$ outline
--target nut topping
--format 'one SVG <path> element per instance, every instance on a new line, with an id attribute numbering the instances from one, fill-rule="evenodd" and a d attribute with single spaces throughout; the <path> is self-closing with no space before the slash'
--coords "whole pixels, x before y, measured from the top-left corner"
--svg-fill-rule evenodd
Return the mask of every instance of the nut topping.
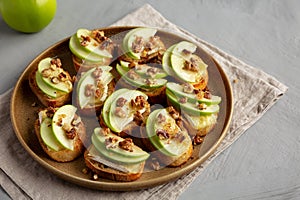
<path id="1" fill-rule="evenodd" d="M 140 77 L 135 71 L 131 70 L 130 69 L 127 73 L 128 77 L 134 80 L 138 79 Z"/>
<path id="2" fill-rule="evenodd" d="M 121 107 L 116 107 L 115 111 L 115 115 L 121 118 L 125 118 L 127 116 L 124 110 L 123 111 Z"/>
<path id="3" fill-rule="evenodd" d="M 89 44 L 91 40 L 92 39 L 88 36 L 85 36 L 81 35 L 81 43 L 80 41 L 81 46 L 85 46 L 84 47 L 89 45 Z"/>
<path id="4" fill-rule="evenodd" d="M 92 76 L 96 79 L 100 78 L 103 72 L 104 71 L 100 68 L 102 67 L 98 67 L 92 72 Z"/>
<path id="5" fill-rule="evenodd" d="M 52 77 L 51 80 L 52 83 L 57 84 L 61 81 L 56 77 Z"/>
<path id="6" fill-rule="evenodd" d="M 87 96 L 88 97 L 93 95 L 95 90 L 94 85 L 92 84 L 87 84 L 85 87 L 85 94 L 84 92 L 85 96 Z"/>
<path id="7" fill-rule="evenodd" d="M 110 138 L 106 138 L 105 141 L 106 148 L 116 148 L 117 146 L 118 139 L 115 137 L 108 137 Z"/>
<path id="8" fill-rule="evenodd" d="M 142 37 L 136 36 L 136 37 L 133 43 L 132 44 L 132 49 L 134 53 L 138 53 L 142 51 L 144 46 L 144 41 Z"/>
<path id="9" fill-rule="evenodd" d="M 201 110 L 205 110 L 207 107 L 208 106 L 204 103 L 200 103 L 198 106 L 199 109 Z"/>
<path id="10" fill-rule="evenodd" d="M 194 92 L 194 88 L 191 84 L 187 83 L 185 83 L 181 86 L 183 86 L 183 92 L 188 93 L 190 94 Z"/>
<path id="11" fill-rule="evenodd" d="M 124 150 L 132 152 L 133 151 L 132 147 L 133 149 L 133 142 L 131 138 L 125 138 L 124 140 L 119 142 L 119 147 Z"/>
<path id="12" fill-rule="evenodd" d="M 140 95 L 136 97 L 134 101 L 132 98 L 131 103 L 130 101 L 132 107 L 138 110 L 139 110 L 145 107 L 146 103 L 146 98 L 145 100 L 144 96 Z"/>
<path id="13" fill-rule="evenodd" d="M 125 98 L 121 97 L 117 100 L 116 105 L 119 107 L 123 107 L 127 101 Z"/>
<path id="14" fill-rule="evenodd" d="M 51 65 L 54 65 L 59 68 L 62 66 L 61 60 L 58 58 L 53 58 L 50 62 Z"/>
<path id="15" fill-rule="evenodd" d="M 166 121 L 166 117 L 162 114 L 160 113 L 158 116 L 157 121 L 158 123 L 162 123 Z"/>
<path id="16" fill-rule="evenodd" d="M 167 133 L 165 130 L 159 129 L 156 131 L 156 135 L 162 140 L 168 139 L 169 137 L 168 131 Z"/>

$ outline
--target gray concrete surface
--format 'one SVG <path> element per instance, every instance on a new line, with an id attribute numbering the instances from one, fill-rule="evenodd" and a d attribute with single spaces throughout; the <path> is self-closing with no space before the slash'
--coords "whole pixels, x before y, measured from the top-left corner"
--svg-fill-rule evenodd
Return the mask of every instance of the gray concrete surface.
<path id="1" fill-rule="evenodd" d="M 191 0 L 187 1 L 157 0 L 150 1 L 142 0 L 120 1 L 122 0 L 101 1 L 91 0 L 87 1 L 73 0 L 58 1 L 58 10 L 55 18 L 49 26 L 41 32 L 34 34 L 22 34 L 9 29 L 0 17 L 0 94 L 13 87 L 20 74 L 29 62 L 44 49 L 56 42 L 72 34 L 79 27 L 93 28 L 107 26 L 145 3 L 150 3 L 168 19 L 178 25 L 248 63 L 261 69 L 277 78 L 289 87 L 288 93 L 236 142 L 216 159 L 209 166 L 178 199 L 279 199 L 300 199 L 300 137 L 299 133 L 300 125 L 300 112 L 299 108 L 300 90 L 300 0 L 233 0 L 210 0 L 203 1 Z M 0 190 L 0 199 L 8 199 L 4 192 Z"/>

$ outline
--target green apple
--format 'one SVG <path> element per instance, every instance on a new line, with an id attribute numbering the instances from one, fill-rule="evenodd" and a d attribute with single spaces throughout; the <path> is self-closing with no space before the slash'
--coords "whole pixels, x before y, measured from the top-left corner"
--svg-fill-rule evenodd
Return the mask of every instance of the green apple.
<path id="1" fill-rule="evenodd" d="M 114 151 L 108 150 L 105 145 L 105 144 L 101 142 L 97 136 L 97 134 L 93 134 L 91 139 L 94 146 L 100 154 L 109 159 L 115 161 L 122 163 L 126 163 L 130 164 L 135 163 L 139 163 L 145 161 L 149 156 L 149 154 L 145 152 L 144 155 L 140 156 L 134 156 L 132 157 L 128 156 L 124 156 L 125 152 L 124 154 L 117 153 Z M 127 153 L 130 154 L 130 152 Z"/>
<path id="2" fill-rule="evenodd" d="M 104 103 L 102 110 L 102 113 L 101 114 L 104 121 L 106 125 L 110 128 L 113 127 L 110 125 L 109 118 L 109 113 L 111 106 L 112 102 L 121 94 L 127 92 L 125 91 L 129 91 L 129 89 L 123 88 L 118 90 L 117 90 L 112 93 L 106 100 Z"/>
<path id="3" fill-rule="evenodd" d="M 88 37 L 90 38 L 90 42 L 88 42 L 87 46 L 80 46 L 89 53 L 91 53 L 95 54 L 99 56 L 110 58 L 112 58 L 112 57 L 111 53 L 104 49 L 105 50 L 100 49 L 99 46 L 100 45 L 96 40 L 92 38 L 92 34 L 90 30 L 84 29 L 78 29 L 76 33 L 76 37 L 79 42 L 81 42 L 83 36 L 84 37 Z"/>
<path id="4" fill-rule="evenodd" d="M 140 172 L 141 167 L 140 162 L 134 163 L 123 163 L 116 161 L 104 156 L 98 151 L 94 145 L 91 145 L 89 149 L 88 150 L 88 157 L 93 160 L 105 165 L 113 169 L 127 173 L 136 173 Z M 107 152 L 104 153 L 108 154 L 107 153 Z M 124 160 L 125 162 L 127 161 L 125 160 Z M 105 149 L 103 150 L 105 151 Z"/>
<path id="5" fill-rule="evenodd" d="M 175 43 L 174 45 L 170 46 L 165 52 L 162 59 L 162 66 L 165 72 L 169 75 L 175 77 L 176 75 L 173 69 L 172 70 L 171 61 L 171 54 L 173 50 L 176 45 Z"/>
<path id="6" fill-rule="evenodd" d="M 96 69 L 97 68 L 93 68 L 83 74 L 83 75 L 79 80 L 78 82 L 76 92 L 77 90 L 77 95 L 80 108 L 84 108 L 85 107 L 89 104 L 96 104 L 100 102 L 104 102 L 107 96 L 108 86 L 107 86 L 113 79 L 113 75 L 109 71 L 113 68 L 109 66 L 100 66 L 103 71 L 100 76 L 99 79 L 104 87 L 104 91 L 106 91 L 106 95 L 105 93 L 100 99 L 95 99 L 94 95 L 88 96 L 85 95 L 85 89 L 86 85 L 93 85 L 96 89 L 97 87 L 97 82 L 95 79 L 92 74 Z"/>
<path id="7" fill-rule="evenodd" d="M 152 28 L 140 27 L 142 28 L 137 28 L 133 29 L 126 34 L 123 40 L 123 48 L 126 54 L 127 53 L 131 58 L 136 59 L 140 59 L 141 53 L 135 53 L 132 48 L 132 45 L 136 39 L 136 37 L 141 37 L 146 41 L 148 41 L 150 37 L 154 36 L 156 34 L 157 30 L 153 28 Z"/>
<path id="8" fill-rule="evenodd" d="M 60 81 L 57 83 L 53 83 L 51 79 L 51 77 L 58 77 L 60 73 L 64 72 L 65 73 L 63 69 L 61 68 L 57 68 L 55 71 L 51 70 L 51 75 L 48 77 L 43 77 L 42 75 L 42 80 L 49 86 L 55 89 L 63 92 L 68 93 L 72 91 L 72 82 L 70 81 Z M 46 58 L 41 60 L 38 65 L 38 72 L 41 73 L 46 69 L 49 69 L 51 65 L 51 60 L 53 59 L 48 57 Z"/>
<path id="9" fill-rule="evenodd" d="M 55 151 L 58 151 L 65 148 L 58 142 L 58 141 L 55 137 L 52 130 L 52 119 L 50 118 L 45 118 L 42 122 L 40 126 L 40 132 L 41 138 L 43 141 L 47 146 Z"/>
<path id="10" fill-rule="evenodd" d="M 166 94 L 167 98 L 172 105 L 178 109 L 186 112 L 190 114 L 191 115 L 199 116 L 203 115 L 207 115 L 219 112 L 220 107 L 217 104 L 207 105 L 205 109 L 199 109 L 198 107 L 198 103 L 194 103 L 188 102 L 184 103 L 180 103 L 180 97 L 178 97 L 168 90 L 166 90 Z"/>
<path id="11" fill-rule="evenodd" d="M 61 107 L 54 113 L 52 121 L 52 129 L 55 137 L 61 145 L 67 149 L 72 150 L 74 149 L 74 141 L 71 139 L 67 138 L 65 131 L 62 126 L 64 123 L 70 124 L 74 117 L 77 109 L 75 106 L 71 105 L 65 105 Z"/>
<path id="12" fill-rule="evenodd" d="M 55 98 L 56 98 L 67 93 L 60 91 L 59 91 L 48 85 L 43 81 L 41 74 L 37 71 L 36 74 L 36 78 L 35 76 L 37 85 L 38 86 L 40 90 L 50 97 Z"/>
<path id="13" fill-rule="evenodd" d="M 143 96 L 147 101 L 148 96 L 144 94 L 144 93 L 137 90 L 129 90 L 119 95 L 112 101 L 109 112 L 109 125 L 112 127 L 109 127 L 111 130 L 118 133 L 122 131 L 129 123 L 133 121 L 134 114 L 134 110 L 133 109 L 130 105 L 131 100 L 133 99 L 133 100 L 138 96 Z M 115 113 L 117 106 L 117 102 L 119 98 L 124 98 L 126 101 L 125 105 L 122 108 L 123 111 L 126 116 L 127 117 L 120 117 L 115 114 Z"/>
<path id="14" fill-rule="evenodd" d="M 111 148 L 105 148 L 109 151 L 111 151 L 117 154 L 121 155 L 125 157 L 131 158 L 142 157 L 149 157 L 149 154 L 137 146 L 135 145 L 133 145 L 132 151 L 127 151 L 119 147 L 119 142 L 124 140 L 124 138 L 122 138 L 112 133 L 109 133 L 106 135 L 101 134 L 101 129 L 103 128 L 98 127 L 94 129 L 94 131 L 93 136 L 95 140 L 93 141 L 98 142 L 102 145 L 106 145 L 106 139 L 113 138 L 115 138 L 117 141 L 115 146 Z"/>
<path id="15" fill-rule="evenodd" d="M 56 0 L 25 0 L 27 1 L 21 0 L 0 0 L 0 12 L 4 21 L 12 28 L 18 31 L 28 33 L 32 33 L 40 31 L 44 28 L 51 22 L 55 15 L 56 11 Z"/>
<path id="16" fill-rule="evenodd" d="M 204 115 L 198 116 L 190 115 L 186 113 L 183 113 L 183 114 L 185 118 L 192 127 L 197 130 L 202 130 L 206 128 L 206 127 L 210 127 L 216 124 L 218 116 L 217 114 Z"/>
<path id="17" fill-rule="evenodd" d="M 165 79 L 150 79 L 154 82 L 151 84 L 147 84 L 146 79 L 140 76 L 136 79 L 134 80 L 129 77 L 128 74 L 129 71 L 123 70 L 125 69 L 118 64 L 117 63 L 116 68 L 118 72 L 125 81 L 131 85 L 139 88 L 148 89 L 152 89 L 159 88 L 163 86 L 167 83 L 167 80 Z M 133 70 L 134 72 L 134 69 L 130 69 Z"/>
<path id="18" fill-rule="evenodd" d="M 221 97 L 213 95 L 212 94 L 210 99 L 204 97 L 199 99 L 195 93 L 185 93 L 183 89 L 183 86 L 179 84 L 172 82 L 168 82 L 166 85 L 167 90 L 171 90 L 169 91 L 173 93 L 177 96 L 180 97 L 187 97 L 189 102 L 193 103 L 197 102 L 202 103 L 208 104 L 206 105 L 219 104 L 221 101 Z"/>
<path id="19" fill-rule="evenodd" d="M 190 147 L 191 140 L 186 130 L 181 130 L 181 135 L 182 133 L 184 139 L 180 141 L 176 138 L 165 139 L 161 139 L 157 136 L 156 131 L 159 130 L 165 130 L 165 123 L 158 122 L 159 117 L 157 116 L 161 115 L 165 117 L 166 121 L 170 126 L 178 128 L 180 131 L 180 129 L 176 123 L 176 122 L 170 115 L 167 111 L 166 109 L 160 109 L 153 111 L 149 116 L 147 120 L 146 127 L 147 134 L 151 143 L 152 143 L 154 147 L 158 149 L 160 152 L 168 156 L 179 156 L 188 150 L 186 149 Z"/>
<path id="20" fill-rule="evenodd" d="M 87 51 L 81 46 L 77 37 L 75 33 L 74 35 L 72 35 L 69 41 L 69 47 L 72 53 L 78 57 L 79 58 L 85 60 L 89 62 L 94 63 L 104 62 L 105 58 L 102 56 L 97 55 L 93 53 L 91 53 Z"/>
<path id="21" fill-rule="evenodd" d="M 207 65 L 203 62 L 201 58 L 194 54 L 193 54 L 195 51 L 197 47 L 195 44 L 186 41 L 182 41 L 175 45 L 174 49 L 172 51 L 170 60 L 172 69 L 173 69 L 177 77 L 183 80 L 184 81 L 192 83 L 198 82 L 206 71 Z M 199 71 L 194 72 L 196 71 L 184 70 L 185 62 L 190 61 L 190 59 L 193 59 L 198 67 Z M 185 53 L 183 52 L 184 50 L 189 52 L 191 53 Z"/>

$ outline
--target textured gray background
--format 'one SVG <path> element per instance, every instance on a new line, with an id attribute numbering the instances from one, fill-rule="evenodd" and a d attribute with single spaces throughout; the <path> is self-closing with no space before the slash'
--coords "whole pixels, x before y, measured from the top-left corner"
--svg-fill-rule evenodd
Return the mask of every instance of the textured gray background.
<path id="1" fill-rule="evenodd" d="M 107 1 L 101 0 L 64 0 L 58 2 L 58 8 L 56 16 L 49 26 L 41 32 L 34 34 L 24 34 L 16 32 L 8 28 L 0 16 L 0 94 L 14 86 L 20 74 L 31 60 L 43 50 L 54 43 L 73 34 L 79 27 L 94 28 L 107 26 L 146 3 L 150 4 L 172 22 L 244 61 L 272 75 L 287 85 L 290 89 L 285 96 L 236 142 L 216 159 L 209 166 L 182 195 L 179 199 L 300 199 L 300 137 L 299 133 L 300 125 L 300 111 L 298 107 L 298 103 L 300 96 L 300 36 L 300 0 L 243 0 L 211 0 L 203 1 L 198 0 L 181 1 L 163 0 L 149 1 L 143 0 L 129 1 L 113 0 Z M 8 199 L 4 192 L 0 190 L 0 199 Z"/>

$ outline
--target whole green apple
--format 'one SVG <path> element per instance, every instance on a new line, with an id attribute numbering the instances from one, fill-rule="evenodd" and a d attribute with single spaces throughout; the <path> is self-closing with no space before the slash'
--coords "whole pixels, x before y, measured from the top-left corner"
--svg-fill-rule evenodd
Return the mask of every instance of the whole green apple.
<path id="1" fill-rule="evenodd" d="M 40 31 L 44 28 L 51 22 L 55 15 L 56 11 L 56 0 L 0 0 L 0 12 L 4 21 L 12 28 L 18 31 L 28 33 L 32 33 Z"/>

